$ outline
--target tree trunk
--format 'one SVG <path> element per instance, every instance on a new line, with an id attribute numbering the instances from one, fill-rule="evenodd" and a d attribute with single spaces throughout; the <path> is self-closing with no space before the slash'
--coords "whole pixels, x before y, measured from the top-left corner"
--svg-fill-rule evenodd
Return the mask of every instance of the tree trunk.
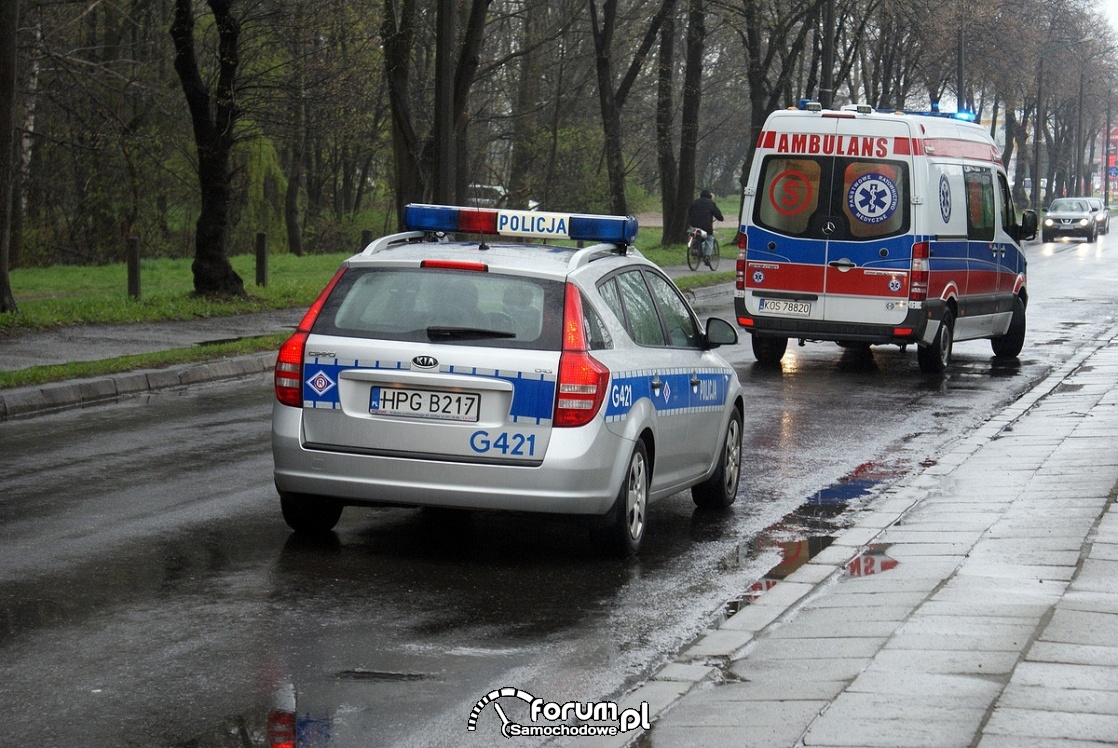
<path id="1" fill-rule="evenodd" d="M 11 242 L 12 192 L 13 181 L 17 172 L 14 155 L 14 129 L 17 34 L 19 15 L 19 0 L 6 0 L 0 9 L 0 313 L 13 313 L 19 311 L 9 281 L 9 255 Z"/>
<path id="2" fill-rule="evenodd" d="M 682 111 L 679 168 L 676 202 L 670 218 L 665 215 L 665 227 L 673 230 L 677 236 L 686 231 L 687 209 L 696 196 L 696 160 L 702 87 L 702 65 L 705 42 L 705 23 L 704 0 L 689 0 L 688 25 Z"/>
<path id="3" fill-rule="evenodd" d="M 193 12 L 191 0 L 175 0 L 174 17 L 170 31 L 176 51 L 175 65 L 191 114 L 198 159 L 201 210 L 196 223 L 195 258 L 192 264 L 195 293 L 201 295 L 230 295 L 246 298 L 243 281 L 229 263 L 226 253 L 229 229 L 230 183 L 229 158 L 233 145 L 237 110 L 234 101 L 234 90 L 238 62 L 239 23 L 231 14 L 232 0 L 207 0 L 218 30 L 220 67 L 217 89 L 212 95 L 201 76 L 195 53 Z"/>
<path id="4" fill-rule="evenodd" d="M 672 124 L 674 112 L 673 86 L 674 80 L 674 68 L 675 22 L 673 17 L 667 17 L 662 28 L 658 64 L 658 84 L 656 117 L 657 149 L 661 194 L 661 210 L 664 220 L 661 241 L 661 246 L 665 248 L 682 240 L 678 226 L 668 226 L 668 217 L 673 215 L 677 191 L 677 167 L 672 145 Z"/>

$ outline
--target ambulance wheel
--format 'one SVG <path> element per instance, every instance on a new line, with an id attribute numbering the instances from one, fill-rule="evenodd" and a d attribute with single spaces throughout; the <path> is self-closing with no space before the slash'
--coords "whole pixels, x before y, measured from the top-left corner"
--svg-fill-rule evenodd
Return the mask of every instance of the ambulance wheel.
<path id="1" fill-rule="evenodd" d="M 635 555 L 641 546 L 645 529 L 650 479 L 647 450 L 643 441 L 638 439 L 629 461 L 629 465 L 614 504 L 598 526 L 591 529 L 591 541 L 610 556 L 624 557 Z"/>
<path id="2" fill-rule="evenodd" d="M 758 362 L 765 365 L 777 365 L 785 354 L 788 342 L 788 338 L 766 336 L 754 334 L 751 341 L 754 354 Z"/>
<path id="3" fill-rule="evenodd" d="M 994 356 L 1000 358 L 1016 358 L 1022 350 L 1026 333 L 1026 308 L 1023 299 L 1019 296 L 1014 299 L 1014 307 L 1011 322 L 1006 334 L 1000 337 L 992 339 L 991 343 Z"/>
<path id="4" fill-rule="evenodd" d="M 919 346 L 917 352 L 920 369 L 926 373 L 942 373 L 946 370 L 950 363 L 953 344 L 953 332 L 954 316 L 951 308 L 946 308 L 940 322 L 939 328 L 932 343 L 926 346 Z"/>
<path id="5" fill-rule="evenodd" d="M 343 509 L 342 503 L 332 498 L 280 491 L 280 498 L 282 515 L 289 528 L 301 535 L 319 535 L 331 532 L 339 520 Z"/>
<path id="6" fill-rule="evenodd" d="M 726 509 L 735 501 L 739 482 L 742 441 L 742 414 L 735 409 L 730 418 L 716 469 L 709 479 L 692 487 L 692 497 L 696 506 L 703 509 Z"/>

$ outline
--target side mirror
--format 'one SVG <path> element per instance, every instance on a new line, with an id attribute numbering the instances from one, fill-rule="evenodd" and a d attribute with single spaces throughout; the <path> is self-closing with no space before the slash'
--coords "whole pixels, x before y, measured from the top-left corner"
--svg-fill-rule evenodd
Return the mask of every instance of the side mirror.
<path id="1" fill-rule="evenodd" d="M 1038 230 L 1039 222 L 1038 215 L 1034 210 L 1028 209 L 1022 212 L 1021 225 L 1017 229 L 1017 240 L 1020 241 L 1032 239 L 1036 237 Z"/>
<path id="2" fill-rule="evenodd" d="M 719 318 L 713 317 L 707 320 L 706 329 L 706 339 L 708 347 L 712 349 L 723 345 L 736 344 L 738 341 L 738 334 L 736 329 L 729 323 Z"/>

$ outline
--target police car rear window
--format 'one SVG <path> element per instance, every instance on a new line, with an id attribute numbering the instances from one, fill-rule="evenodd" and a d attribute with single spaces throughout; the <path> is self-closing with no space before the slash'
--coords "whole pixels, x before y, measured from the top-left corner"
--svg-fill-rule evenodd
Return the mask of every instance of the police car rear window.
<path id="1" fill-rule="evenodd" d="M 313 329 L 313 333 L 388 340 L 447 343 L 493 347 L 556 350 L 560 349 L 564 286 L 561 282 L 482 272 L 402 268 L 350 268 L 342 277 L 325 303 Z"/>
<path id="2" fill-rule="evenodd" d="M 869 241 L 906 232 L 910 224 L 909 167 L 905 162 L 855 158 L 774 155 L 763 161 L 762 183 L 758 187 L 753 219 L 755 224 L 789 236 L 822 239 Z"/>

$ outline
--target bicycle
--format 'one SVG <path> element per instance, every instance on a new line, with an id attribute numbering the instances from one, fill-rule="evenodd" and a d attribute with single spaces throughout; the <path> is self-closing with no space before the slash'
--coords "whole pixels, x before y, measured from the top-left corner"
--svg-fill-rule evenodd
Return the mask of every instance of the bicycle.
<path id="1" fill-rule="evenodd" d="M 702 245 L 707 236 L 707 232 L 697 228 L 689 228 L 688 235 L 687 263 L 691 271 L 696 271 L 702 259 Z M 708 267 L 713 271 L 717 269 L 720 258 L 720 250 L 717 238 L 711 234 L 712 247 L 708 263 Z"/>

